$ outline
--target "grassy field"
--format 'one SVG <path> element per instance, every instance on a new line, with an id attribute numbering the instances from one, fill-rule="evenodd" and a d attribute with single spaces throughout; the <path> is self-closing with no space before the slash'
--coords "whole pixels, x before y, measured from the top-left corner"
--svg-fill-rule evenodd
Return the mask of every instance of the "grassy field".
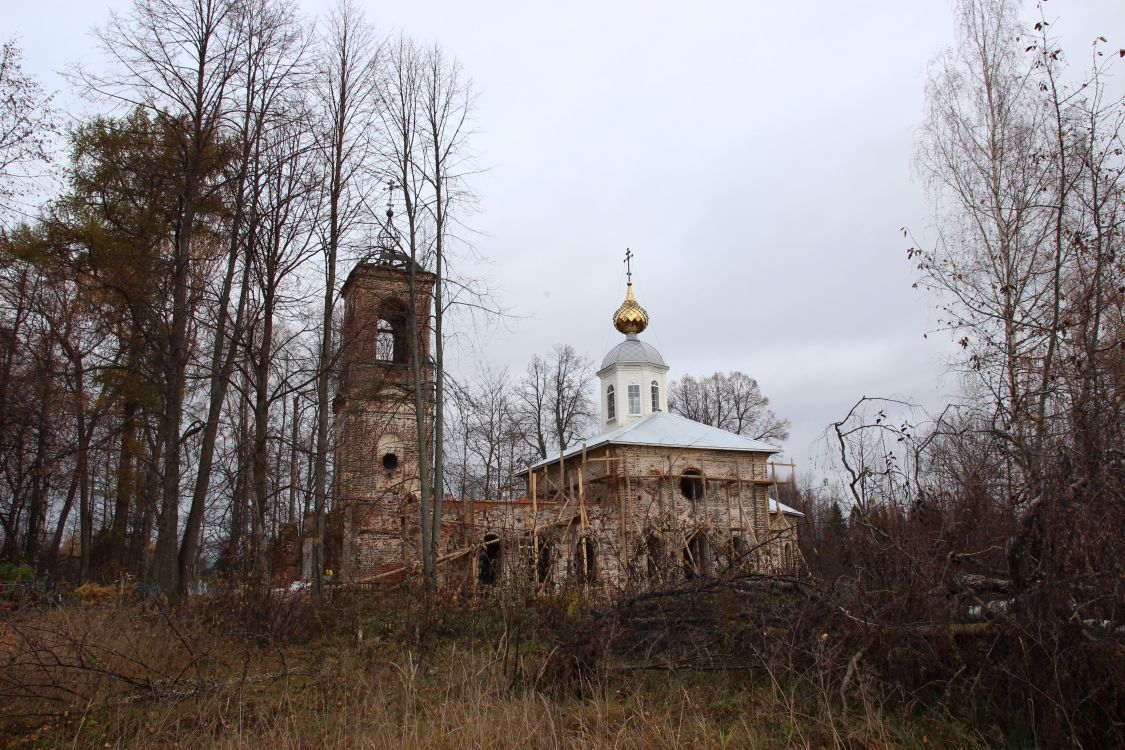
<path id="1" fill-rule="evenodd" d="M 751 747 L 774 748 L 907 748 L 995 746 L 1003 737 L 970 731 L 936 710 L 888 713 L 862 695 L 845 703 L 812 680 L 776 680 L 764 669 L 685 670 L 641 669 L 608 656 L 593 671 L 566 676 L 558 671 L 560 643 L 541 630 L 544 614 L 491 602 L 442 608 L 421 627 L 418 613 L 382 602 L 332 603 L 343 611 L 311 613 L 312 600 L 250 616 L 227 602 L 176 610 L 109 602 L 10 615 L 0 623 L 0 686 L 5 707 L 0 747 L 271 748 L 610 748 Z M 556 607 L 547 613 L 552 629 L 580 626 L 581 620 Z"/>

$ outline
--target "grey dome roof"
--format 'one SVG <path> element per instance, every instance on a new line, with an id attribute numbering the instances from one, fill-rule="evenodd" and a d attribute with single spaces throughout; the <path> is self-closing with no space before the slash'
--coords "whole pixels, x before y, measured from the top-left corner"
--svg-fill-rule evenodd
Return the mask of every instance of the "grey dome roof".
<path id="1" fill-rule="evenodd" d="M 647 365 L 667 369 L 666 363 L 655 347 L 638 339 L 635 334 L 629 334 L 626 339 L 611 349 L 604 358 L 599 371 L 600 372 L 614 365 Z"/>

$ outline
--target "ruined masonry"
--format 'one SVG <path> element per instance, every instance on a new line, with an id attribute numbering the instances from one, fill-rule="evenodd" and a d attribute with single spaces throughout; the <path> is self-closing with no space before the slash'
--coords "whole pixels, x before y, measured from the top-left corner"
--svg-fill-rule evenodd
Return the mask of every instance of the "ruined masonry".
<path id="1" fill-rule="evenodd" d="M 614 327 L 626 337 L 608 352 L 598 372 L 602 432 L 523 471 L 527 493 L 519 498 L 488 502 L 444 497 L 439 572 L 443 586 L 486 586 L 509 580 L 524 580 L 546 589 L 569 586 L 611 594 L 633 582 L 656 578 L 705 576 L 730 563 L 775 571 L 796 566 L 796 522 L 801 514 L 768 497 L 774 478 L 769 461 L 778 448 L 668 413 L 666 375 L 669 368 L 657 350 L 639 337 L 649 324 L 649 315 L 636 301 L 630 276 L 625 299 L 613 316 Z M 414 399 L 422 398 L 426 415 L 422 433 L 429 442 L 432 433 L 433 381 L 429 323 L 435 277 L 397 251 L 384 248 L 376 259 L 356 265 L 343 287 L 344 310 L 335 417 L 334 507 L 327 522 L 326 563 L 338 581 L 356 583 L 401 579 L 419 572 L 419 440 Z M 413 339 L 427 391 L 415 394 L 410 364 Z"/>

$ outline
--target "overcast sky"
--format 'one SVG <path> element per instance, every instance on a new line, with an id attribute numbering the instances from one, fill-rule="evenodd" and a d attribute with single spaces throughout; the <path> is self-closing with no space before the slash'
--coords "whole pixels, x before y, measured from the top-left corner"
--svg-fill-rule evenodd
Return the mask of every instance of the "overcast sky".
<path id="1" fill-rule="evenodd" d="M 459 59 L 477 90 L 473 144 L 483 173 L 473 181 L 480 209 L 466 219 L 485 264 L 481 270 L 516 317 L 501 330 L 476 337 L 481 358 L 519 375 L 531 355 L 568 342 L 596 362 L 621 338 L 609 321 L 624 293 L 623 251 L 633 248 L 635 293 L 653 319 L 644 337 L 660 349 L 675 376 L 739 369 L 757 378 L 777 413 L 794 423 L 787 454 L 809 469 L 817 437 L 862 395 L 906 395 L 933 409 L 955 396 L 957 382 L 941 373 L 954 347 L 937 328 L 932 300 L 916 289 L 901 227 L 909 227 L 921 241 L 933 237 L 931 211 L 913 167 L 913 143 L 923 112 L 927 64 L 953 40 L 953 7 L 949 0 L 899 2 L 565 2 L 360 2 L 379 28 L 435 43 Z M 29 69 L 67 105 L 66 83 L 55 74 L 68 62 L 98 59 L 89 30 L 128 3 L 91 0 L 0 0 L 0 37 L 19 36 Z M 1069 49 L 1082 56 L 1099 33 L 1121 47 L 1125 5 L 1119 0 L 1062 0 L 1046 5 Z M 307 0 L 300 5 L 312 16 L 327 3 Z"/>

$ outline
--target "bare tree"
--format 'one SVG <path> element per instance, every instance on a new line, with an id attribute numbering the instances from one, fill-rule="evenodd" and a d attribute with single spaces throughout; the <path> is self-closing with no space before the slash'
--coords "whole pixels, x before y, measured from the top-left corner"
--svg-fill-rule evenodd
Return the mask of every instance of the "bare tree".
<path id="1" fill-rule="evenodd" d="M 248 249 L 257 242 L 260 228 L 259 186 L 249 182 L 254 163 L 260 163 L 263 139 L 274 129 L 303 114 L 293 113 L 295 96 L 306 82 L 308 34 L 300 30 L 295 16 L 269 0 L 247 0 L 239 15 L 236 43 L 240 51 L 238 71 L 231 84 L 240 110 L 232 124 L 230 140 L 237 153 L 228 163 L 228 224 L 225 228 L 227 249 L 226 267 L 214 307 L 214 328 L 209 375 L 209 402 L 202 433 L 195 484 L 179 554 L 180 587 L 193 581 L 222 411 L 244 331 L 251 267 Z M 239 267 L 241 271 L 233 318 L 229 310 Z"/>
<path id="2" fill-rule="evenodd" d="M 257 305 L 253 343 L 248 354 L 253 380 L 253 504 L 252 547 L 256 583 L 262 591 L 268 589 L 269 579 L 266 524 L 270 467 L 268 461 L 269 411 L 273 402 L 288 395 L 288 389 L 275 390 L 271 377 L 276 369 L 275 354 L 285 343 L 276 339 L 275 325 L 278 312 L 285 305 L 284 286 L 312 253 L 317 207 L 312 199 L 316 185 L 316 162 L 311 156 L 314 149 L 307 120 L 299 109 L 288 123 L 275 123 L 263 145 L 254 169 L 262 174 L 252 178 L 253 183 L 261 180 L 260 208 L 262 224 L 258 242 L 250 251 Z"/>
<path id="3" fill-rule="evenodd" d="M 759 385 L 755 379 L 739 371 L 727 373 L 718 372 L 699 380 L 688 374 L 670 384 L 668 401 L 670 410 L 690 419 L 758 440 L 779 444 L 789 438 L 789 420 L 780 418 L 768 408 L 769 399 L 762 395 Z"/>
<path id="4" fill-rule="evenodd" d="M 321 342 L 318 367 L 315 464 L 313 473 L 314 491 L 315 535 L 313 567 L 318 587 L 323 573 L 324 516 L 327 502 L 330 404 L 329 383 L 334 360 L 333 319 L 337 294 L 336 272 L 341 246 L 365 216 L 367 192 L 372 188 L 372 159 L 378 154 L 374 145 L 380 46 L 373 30 L 358 7 L 349 0 L 341 0 L 329 14 L 321 51 L 322 61 L 316 79 L 319 83 L 316 95 L 322 130 L 318 136 L 322 146 L 322 157 L 327 175 L 324 218 L 319 233 L 324 256 L 325 281 L 321 322 Z"/>
<path id="5" fill-rule="evenodd" d="M 456 218 L 455 207 L 469 195 L 463 186 L 461 170 L 466 159 L 466 121 L 472 109 L 471 84 L 465 80 L 456 60 L 448 61 L 436 45 L 425 54 L 424 65 L 420 132 L 423 153 L 429 155 L 424 170 L 425 180 L 432 193 L 430 204 L 435 275 L 433 332 L 434 336 L 435 393 L 433 449 L 433 506 L 430 524 L 431 556 L 436 566 L 445 483 L 444 433 L 445 429 L 445 339 L 444 320 L 446 309 L 454 300 L 446 295 L 447 275 L 446 260 Z"/>
<path id="6" fill-rule="evenodd" d="M 98 376 L 115 363 L 101 361 L 98 352 L 104 348 L 109 334 L 99 325 L 87 290 L 72 281 L 57 276 L 50 289 L 59 314 L 51 325 L 67 367 L 63 379 L 67 391 L 66 404 L 74 419 L 74 436 L 70 442 L 75 456 L 73 476 L 62 507 L 59 511 L 49 559 L 56 563 L 75 496 L 78 496 L 79 519 L 78 528 L 79 560 L 78 578 L 83 581 L 90 577 L 93 534 L 93 520 L 91 474 L 94 436 L 111 405 L 115 403 L 112 381 Z M 92 381 L 102 380 L 96 391 L 91 388 Z"/>
<path id="7" fill-rule="evenodd" d="M 1008 440 L 1010 453 L 1025 481 L 1030 479 L 1040 451 L 1039 413 L 1050 401 L 1050 376 L 1058 328 L 1052 321 L 1058 305 L 1056 263 L 1062 261 L 1053 238 L 1059 203 L 1055 179 L 1060 155 L 1048 132 L 1052 116 L 1047 98 L 1040 96 L 1037 75 L 1017 45 L 1018 31 L 1014 3 L 997 1 L 963 3 L 959 8 L 961 32 L 958 45 L 939 61 L 928 88 L 929 114 L 919 145 L 919 160 L 933 190 L 941 199 L 943 232 L 932 250 L 911 252 L 923 275 L 922 284 L 942 295 L 947 325 L 960 336 L 960 343 L 969 356 L 966 372 L 986 399 L 985 408 L 994 408 L 995 429 Z"/>
<path id="8" fill-rule="evenodd" d="M 1107 469 L 1104 436 L 1117 433 L 1113 417 L 1121 411 L 1108 395 L 1113 388 L 1105 354 L 1114 350 L 1114 307 L 1104 291 L 1121 283 L 1121 269 L 1109 260 L 1120 246 L 1122 153 L 1120 99 L 1107 98 L 1102 40 L 1094 41 L 1095 61 L 1087 76 L 1068 83 L 1064 54 L 1047 32 L 1049 24 L 1042 16 L 1031 34 L 1020 35 L 1014 4 L 979 0 L 961 4 L 959 45 L 942 58 L 928 92 L 930 114 L 919 145 L 919 160 L 941 207 L 944 232 L 931 249 L 911 248 L 923 285 L 939 293 L 947 321 L 966 353 L 964 372 L 976 396 L 981 422 L 988 424 L 1003 462 L 996 472 L 1008 478 L 1006 501 L 1022 514 L 1021 530 L 1008 546 L 1013 578 L 1027 582 L 1041 557 L 1035 550 L 1049 535 L 1043 524 L 1061 498 L 1045 492 L 1061 450 L 1069 450 L 1091 479 Z"/>
<path id="9" fill-rule="evenodd" d="M 454 403 L 455 425 L 460 425 L 463 432 L 457 436 L 462 452 L 460 468 L 464 474 L 461 484 L 462 495 L 467 491 L 484 499 L 499 499 L 511 493 L 508 478 L 514 471 L 512 463 L 519 454 L 517 446 L 523 442 L 517 418 L 515 388 L 506 370 L 485 369 L 465 386 L 453 389 L 451 399 Z"/>
<path id="10" fill-rule="evenodd" d="M 457 221 L 456 208 L 469 197 L 463 186 L 466 130 L 464 125 L 471 108 L 470 85 L 462 78 L 458 64 L 446 60 L 437 48 L 426 50 L 403 36 L 388 45 L 387 71 L 380 86 L 380 112 L 384 133 L 384 160 L 402 198 L 405 226 L 401 237 L 408 275 L 409 305 L 423 320 L 409 338 L 409 357 L 419 449 L 422 564 L 427 585 L 434 585 L 441 519 L 441 499 L 444 493 L 444 345 L 447 334 L 443 323 L 446 310 L 456 301 L 448 292 L 450 275 L 447 263 Z M 425 297 L 418 273 L 432 267 L 434 278 L 433 300 Z M 422 361 L 422 337 L 432 334 L 434 347 L 432 363 Z"/>
<path id="11" fill-rule="evenodd" d="M 0 222 L 19 211 L 17 201 L 27 191 L 29 180 L 34 177 L 36 166 L 49 162 L 51 138 L 58 130 L 51 104 L 52 97 L 46 94 L 35 80 L 23 71 L 21 49 L 10 38 L 0 46 Z M 0 231 L 5 224 L 0 223 Z"/>
<path id="12" fill-rule="evenodd" d="M 597 406 L 590 394 L 594 375 L 592 362 L 577 352 L 572 346 L 559 344 L 546 358 L 536 355 L 532 358 L 518 391 L 520 417 L 526 424 L 525 439 L 540 459 L 546 459 L 554 452 L 564 451 L 590 429 L 595 419 Z"/>

